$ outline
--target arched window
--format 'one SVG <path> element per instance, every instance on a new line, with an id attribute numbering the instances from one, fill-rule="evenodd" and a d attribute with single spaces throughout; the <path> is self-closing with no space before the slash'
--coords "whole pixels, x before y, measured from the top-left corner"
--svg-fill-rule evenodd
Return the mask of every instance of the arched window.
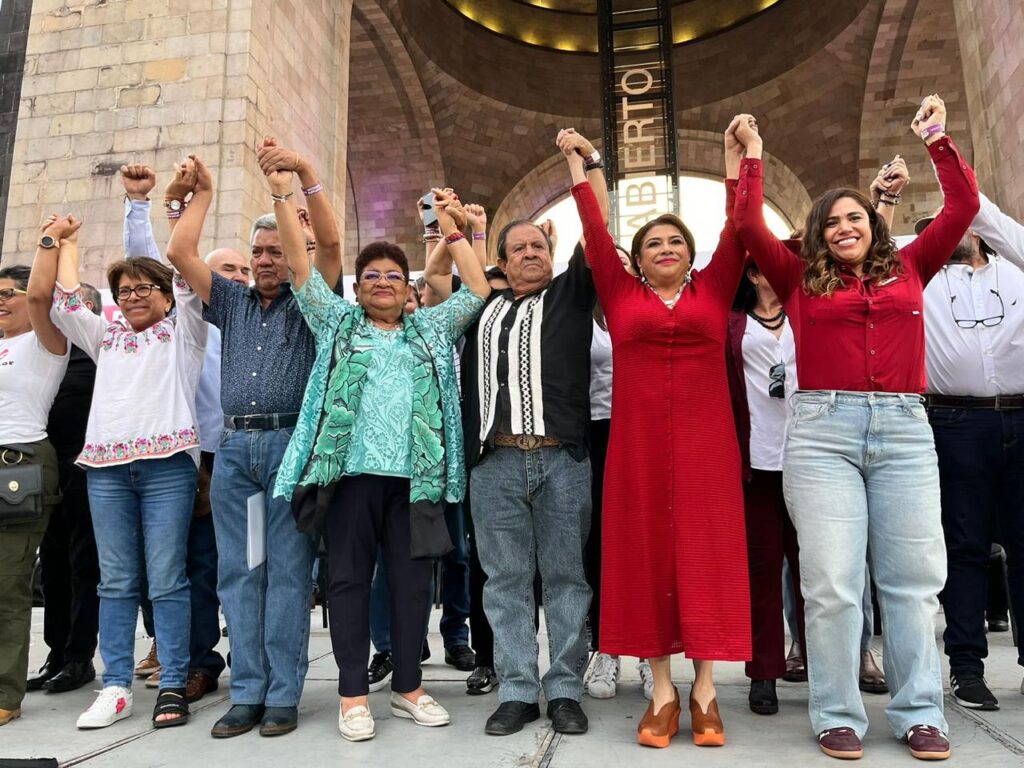
<path id="1" fill-rule="evenodd" d="M 723 180 L 692 176 L 679 176 L 679 191 L 681 202 L 681 217 L 693 233 L 698 253 L 710 255 L 714 251 L 725 220 L 725 188 Z M 537 215 L 534 220 L 539 223 L 550 218 L 555 224 L 557 235 L 555 262 L 567 262 L 582 233 L 582 227 L 573 198 L 568 195 Z M 764 214 L 769 229 L 780 238 L 787 238 L 793 229 L 790 222 L 773 206 L 766 201 L 764 207 Z M 628 250 L 631 243 L 625 241 L 622 246 Z"/>

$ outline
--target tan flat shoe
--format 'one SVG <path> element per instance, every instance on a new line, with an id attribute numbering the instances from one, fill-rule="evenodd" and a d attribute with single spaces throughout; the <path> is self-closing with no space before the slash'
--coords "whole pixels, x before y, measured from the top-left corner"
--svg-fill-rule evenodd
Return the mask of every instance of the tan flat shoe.
<path id="1" fill-rule="evenodd" d="M 681 709 L 680 700 L 678 689 L 674 689 L 674 700 L 661 707 L 660 711 L 654 712 L 654 701 L 650 702 L 644 716 L 638 726 L 638 744 L 646 746 L 661 748 L 668 747 L 672 737 L 678 732 Z"/>
<path id="2" fill-rule="evenodd" d="M 13 720 L 21 717 L 21 710 L 20 707 L 12 710 L 9 710 L 0 708 L 0 726 L 6 725 Z"/>
<path id="3" fill-rule="evenodd" d="M 717 698 L 712 700 L 709 704 L 706 712 L 702 710 L 699 704 L 693 697 L 691 689 L 689 701 L 689 706 L 691 717 L 691 727 L 695 746 L 722 746 L 725 742 L 724 728 L 717 704 Z"/>

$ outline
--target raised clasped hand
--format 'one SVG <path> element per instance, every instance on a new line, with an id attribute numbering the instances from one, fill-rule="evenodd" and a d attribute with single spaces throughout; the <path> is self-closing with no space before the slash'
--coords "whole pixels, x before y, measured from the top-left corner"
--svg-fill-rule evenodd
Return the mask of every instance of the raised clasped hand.
<path id="1" fill-rule="evenodd" d="M 156 185 L 156 177 L 152 168 L 144 164 L 129 164 L 121 166 L 120 171 L 123 186 L 127 195 L 131 196 L 136 195 L 146 198 Z"/>
<path id="2" fill-rule="evenodd" d="M 928 131 L 935 126 L 945 126 L 946 116 L 946 108 L 942 99 L 936 93 L 925 97 L 922 101 L 920 107 L 914 117 L 911 127 L 915 134 L 924 140 L 929 137 Z"/>
<path id="3" fill-rule="evenodd" d="M 197 169 L 192 155 L 176 165 L 174 176 L 165 189 L 165 197 L 170 198 L 184 200 L 195 188 L 197 180 Z"/>

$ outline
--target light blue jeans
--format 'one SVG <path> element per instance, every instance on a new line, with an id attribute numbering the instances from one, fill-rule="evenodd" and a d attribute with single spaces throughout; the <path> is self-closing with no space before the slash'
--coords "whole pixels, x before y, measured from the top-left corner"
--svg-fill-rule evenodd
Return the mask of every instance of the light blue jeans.
<path id="1" fill-rule="evenodd" d="M 494 663 L 500 682 L 499 701 L 538 702 L 540 692 L 533 584 L 535 572 L 539 566 L 542 581 L 544 609 L 549 645 L 550 666 L 542 681 L 545 699 L 566 698 L 580 701 L 583 691 L 582 674 L 588 657 L 583 627 L 591 598 L 583 567 L 583 548 L 589 529 L 591 506 L 591 473 L 589 459 L 576 461 L 565 448 L 549 447 L 528 451 L 501 446 L 490 452 L 471 472 L 472 511 L 480 560 L 487 577 L 483 592 L 484 609 L 494 633 Z"/>
<path id="2" fill-rule="evenodd" d="M 128 464 L 87 469 L 88 493 L 100 567 L 99 647 L 104 666 L 103 685 L 131 687 L 133 679 L 135 632 L 143 585 L 148 583 L 148 596 L 152 603 L 159 660 L 161 664 L 160 688 L 184 688 L 188 671 L 191 603 L 186 568 L 187 543 L 197 485 L 197 465 L 185 451 L 165 458 L 136 460 Z"/>
<path id="3" fill-rule="evenodd" d="M 798 534 L 801 562 L 801 587 L 805 599 L 810 720 L 815 733 L 835 727 L 852 727 L 861 738 L 869 726 L 858 686 L 859 656 L 864 619 L 862 605 L 868 548 L 885 632 L 883 662 L 891 699 L 885 714 L 896 738 L 904 738 L 911 727 L 922 723 L 946 732 L 940 662 L 935 633 L 938 598 L 947 574 L 941 519 L 937 460 L 927 415 L 920 396 L 905 394 L 815 391 L 797 393 L 786 441 L 784 464 L 784 496 Z"/>
<path id="4" fill-rule="evenodd" d="M 218 593 L 228 626 L 231 655 L 231 703 L 292 708 L 298 706 L 307 672 L 312 563 L 314 552 L 313 539 L 297 530 L 289 502 L 273 496 L 278 468 L 291 434 L 290 429 L 259 431 L 225 431 L 216 454 L 211 486 L 211 496 L 218 554 Z M 262 491 L 266 498 L 266 561 L 250 571 L 247 562 L 247 498 Z"/>

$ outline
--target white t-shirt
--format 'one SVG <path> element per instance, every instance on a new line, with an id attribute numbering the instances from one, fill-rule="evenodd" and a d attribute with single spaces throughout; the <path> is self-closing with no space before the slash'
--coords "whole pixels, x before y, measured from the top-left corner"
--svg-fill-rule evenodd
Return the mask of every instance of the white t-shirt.
<path id="1" fill-rule="evenodd" d="M 789 399 L 798 388 L 794 338 L 790 323 L 786 320 L 780 339 L 748 316 L 742 342 L 746 390 L 750 419 L 750 462 L 753 469 L 772 471 L 782 471 L 785 432 L 790 412 Z M 785 364 L 784 398 L 773 397 L 769 394 L 772 383 L 771 369 L 780 363 Z"/>
<path id="2" fill-rule="evenodd" d="M 86 467 L 101 467 L 129 463 L 138 459 L 164 458 L 186 450 L 198 466 L 200 446 L 195 400 L 198 380 L 203 361 L 208 327 L 201 317 L 201 301 L 177 273 L 173 285 L 177 308 L 176 317 L 163 319 L 142 332 L 135 332 L 125 319 L 118 319 L 110 323 L 85 309 L 79 288 L 68 291 L 58 284 L 51 316 L 67 337 L 97 363 L 95 390 L 89 415 L 84 448 L 76 463 Z"/>
<path id="3" fill-rule="evenodd" d="M 609 333 L 598 325 L 595 320 L 593 327 L 593 331 L 591 347 L 591 375 L 590 386 L 591 420 L 610 420 L 611 411 L 612 374 L 613 370 L 612 355 L 612 347 Z"/>
<path id="4" fill-rule="evenodd" d="M 54 355 L 44 348 L 34 332 L 30 331 L 10 338 L 0 338 L 0 445 L 37 442 L 45 439 L 49 412 L 67 368 L 69 357 L 69 350 L 63 355 Z"/>

